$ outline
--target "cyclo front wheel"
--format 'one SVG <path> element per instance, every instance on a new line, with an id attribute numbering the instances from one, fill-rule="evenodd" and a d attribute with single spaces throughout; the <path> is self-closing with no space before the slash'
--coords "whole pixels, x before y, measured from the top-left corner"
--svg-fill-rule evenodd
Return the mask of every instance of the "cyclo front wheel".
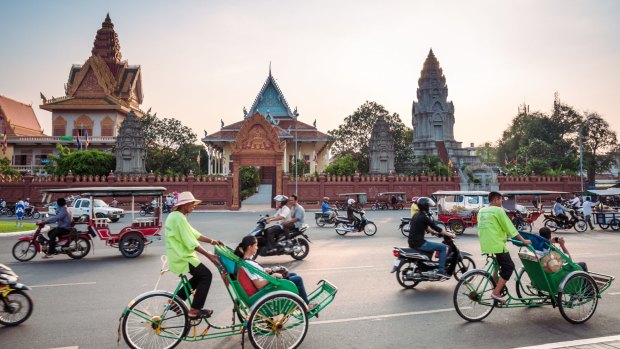
<path id="1" fill-rule="evenodd" d="M 496 285 L 495 281 L 492 278 L 486 271 L 480 270 L 474 270 L 467 273 L 461 277 L 454 291 L 453 300 L 456 312 L 464 319 L 471 322 L 481 321 L 491 313 L 496 302 L 491 298 L 491 294 Z"/>
<path id="2" fill-rule="evenodd" d="M 259 349 L 278 348 L 297 348 L 303 341 L 307 332 L 308 326 L 308 321 L 306 309 L 306 305 L 299 299 L 291 294 L 274 294 L 260 301 L 255 305 L 253 310 L 250 315 L 247 327 L 250 341 L 254 347 Z"/>
<path id="3" fill-rule="evenodd" d="M 172 294 L 165 292 L 147 294 L 133 302 L 126 311 L 122 319 L 122 329 L 123 337 L 128 346 L 133 349 L 152 348 L 157 348 L 168 349 L 176 347 L 186 335 L 189 329 L 188 314 L 188 310 L 184 302 L 177 297 L 173 298 Z"/>
<path id="4" fill-rule="evenodd" d="M 561 315 L 568 321 L 574 324 L 578 324 L 586 322 L 594 313 L 596 309 L 598 301 L 598 289 L 595 282 L 591 276 L 583 271 L 569 276 L 564 283 L 564 287 L 558 292 L 558 302 Z"/>

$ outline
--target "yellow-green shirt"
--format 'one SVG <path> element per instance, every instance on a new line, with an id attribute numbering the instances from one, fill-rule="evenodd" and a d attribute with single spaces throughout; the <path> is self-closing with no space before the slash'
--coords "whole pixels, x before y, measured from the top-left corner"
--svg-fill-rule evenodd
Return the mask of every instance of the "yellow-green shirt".
<path id="1" fill-rule="evenodd" d="M 418 211 L 418 207 L 416 203 L 412 203 L 411 206 L 411 217 L 413 217 Z"/>
<path id="2" fill-rule="evenodd" d="M 493 254 L 506 252 L 508 251 L 505 245 L 507 239 L 517 236 L 518 232 L 502 207 L 490 206 L 480 209 L 477 218 L 479 241 L 480 241 L 481 251 L 484 254 Z"/>
<path id="3" fill-rule="evenodd" d="M 202 235 L 190 225 L 185 215 L 175 210 L 169 214 L 166 220 L 164 228 L 166 240 L 166 253 L 169 265 L 169 270 L 177 274 L 185 273 L 189 273 L 189 262 L 193 267 L 197 266 L 201 263 L 196 254 L 195 248 L 199 246 L 198 238 Z"/>

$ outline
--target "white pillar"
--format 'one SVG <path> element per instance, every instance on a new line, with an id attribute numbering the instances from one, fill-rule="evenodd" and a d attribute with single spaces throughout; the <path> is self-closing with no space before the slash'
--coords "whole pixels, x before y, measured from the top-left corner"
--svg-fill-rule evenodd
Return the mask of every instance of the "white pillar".
<path id="1" fill-rule="evenodd" d="M 288 142 L 285 143 L 283 158 L 283 171 L 286 173 L 288 173 L 288 166 L 289 168 L 287 157 L 287 152 Z"/>
<path id="2" fill-rule="evenodd" d="M 212 173 L 211 158 L 212 150 L 209 146 L 207 149 L 208 159 L 208 175 L 211 175 Z"/>

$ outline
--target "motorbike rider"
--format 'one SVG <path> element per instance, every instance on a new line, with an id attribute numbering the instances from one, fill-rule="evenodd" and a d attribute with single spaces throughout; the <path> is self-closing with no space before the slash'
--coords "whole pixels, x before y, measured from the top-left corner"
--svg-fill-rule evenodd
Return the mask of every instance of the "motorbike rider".
<path id="1" fill-rule="evenodd" d="M 323 214 L 328 214 L 329 220 L 332 221 L 336 215 L 329 204 L 329 198 L 327 197 L 323 197 L 321 208 Z"/>
<path id="2" fill-rule="evenodd" d="M 418 197 L 414 197 L 412 198 L 411 209 L 411 217 L 413 217 L 419 210 L 417 203 Z"/>
<path id="3" fill-rule="evenodd" d="M 298 229 L 304 224 L 305 210 L 302 206 L 298 204 L 298 196 L 295 194 L 291 194 L 290 197 L 289 203 L 291 211 L 291 218 L 282 223 L 282 226 L 288 239 L 289 232 L 293 229 Z"/>
<path id="4" fill-rule="evenodd" d="M 358 227 L 361 221 L 362 220 L 353 214 L 355 213 L 362 215 L 361 214 L 361 210 L 357 209 L 354 205 L 356 201 L 354 199 L 350 198 L 347 202 L 347 217 L 349 221 L 350 224 L 354 227 Z"/>
<path id="5" fill-rule="evenodd" d="M 413 216 L 410 227 L 410 233 L 408 239 L 409 247 L 422 251 L 432 252 L 439 251 L 439 267 L 430 276 L 435 278 L 444 279 L 450 278 L 445 273 L 447 246 L 441 243 L 430 242 L 425 240 L 424 236 L 426 232 L 435 233 L 440 236 L 442 235 L 451 238 L 455 238 L 454 234 L 444 231 L 440 227 L 436 225 L 430 214 L 430 207 L 435 207 L 435 202 L 431 199 L 427 197 L 422 197 L 417 200 L 417 204 L 419 211 Z"/>
<path id="6" fill-rule="evenodd" d="M 266 223 L 282 221 L 277 224 L 271 226 L 265 230 L 265 235 L 267 240 L 269 251 L 268 249 L 267 253 L 272 253 L 277 251 L 276 243 L 276 239 L 279 234 L 285 233 L 281 223 L 290 219 L 290 210 L 287 205 L 288 201 L 288 197 L 284 195 L 276 195 L 273 199 L 276 203 L 276 211 L 273 217 L 266 218 L 265 221 Z"/>
<path id="7" fill-rule="evenodd" d="M 111 207 L 117 207 L 118 205 L 118 201 L 117 199 L 113 197 L 113 199 L 110 204 Z"/>
<path id="8" fill-rule="evenodd" d="M 572 208 L 576 209 L 581 208 L 582 204 L 580 195 L 574 194 L 573 192 L 573 197 L 569 202 L 569 204 Z"/>
<path id="9" fill-rule="evenodd" d="M 46 254 L 43 258 L 51 258 L 52 254 L 57 254 L 56 249 L 56 238 L 60 236 L 65 235 L 69 233 L 72 227 L 72 223 L 73 219 L 71 211 L 67 209 L 66 205 L 66 201 L 63 197 L 56 200 L 58 207 L 56 211 L 56 215 L 45 220 L 41 220 L 37 222 L 37 225 L 42 224 L 47 224 L 51 223 L 58 222 L 57 227 L 53 229 L 48 233 L 49 241 L 48 250 Z"/>
<path id="10" fill-rule="evenodd" d="M 569 209 L 565 207 L 562 203 L 562 199 L 563 198 L 559 197 L 555 199 L 557 200 L 553 206 L 553 214 L 561 220 L 563 224 L 567 224 L 569 220 L 567 215 L 564 213 L 570 211 Z"/>

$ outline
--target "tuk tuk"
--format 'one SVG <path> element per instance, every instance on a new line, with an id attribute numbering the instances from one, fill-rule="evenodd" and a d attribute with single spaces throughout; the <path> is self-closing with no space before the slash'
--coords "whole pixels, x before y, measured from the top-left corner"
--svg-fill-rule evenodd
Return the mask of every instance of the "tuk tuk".
<path id="1" fill-rule="evenodd" d="M 347 206 L 347 200 L 353 198 L 355 201 L 354 207 L 358 209 L 363 209 L 363 205 L 367 203 L 367 193 L 345 193 L 337 194 L 341 199 L 336 202 L 336 206 L 338 210 L 346 210 Z"/>

